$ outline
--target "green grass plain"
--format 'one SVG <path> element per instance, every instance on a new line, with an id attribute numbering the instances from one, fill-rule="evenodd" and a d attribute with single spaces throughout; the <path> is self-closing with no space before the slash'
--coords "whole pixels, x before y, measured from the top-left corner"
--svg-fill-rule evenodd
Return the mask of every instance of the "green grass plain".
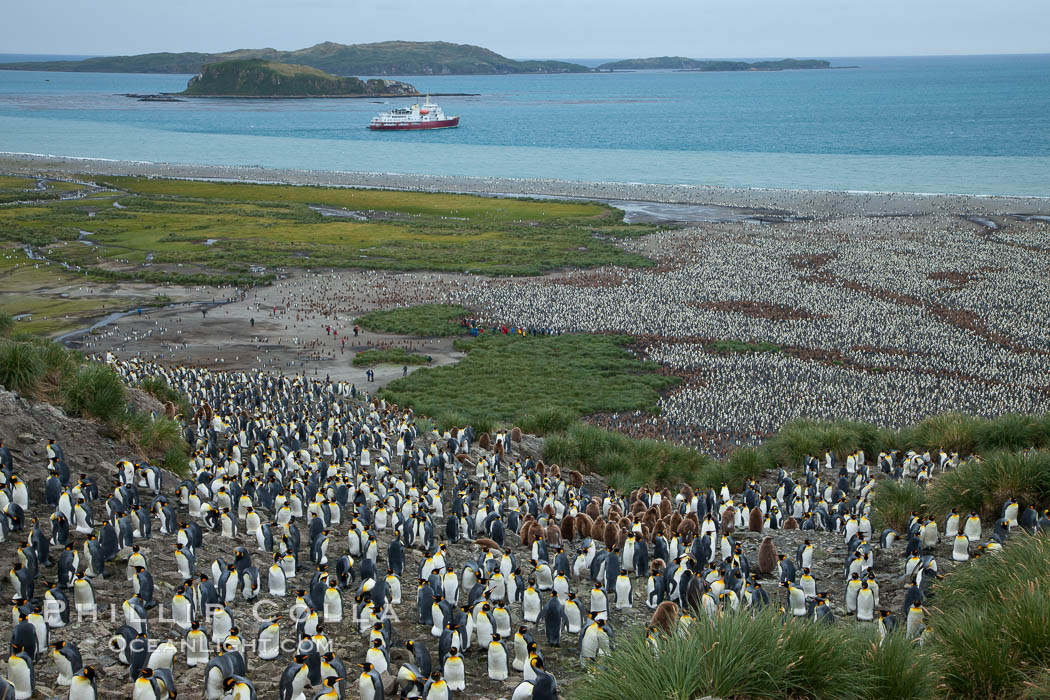
<path id="1" fill-rule="evenodd" d="M 140 267 L 151 254 L 154 266 L 170 269 L 181 265 L 215 273 L 244 273 L 252 263 L 271 267 L 314 267 L 452 271 L 507 275 L 538 274 L 557 269 L 606 265 L 646 266 L 652 261 L 615 246 L 612 240 L 651 233 L 653 226 L 623 224 L 622 213 L 603 204 L 490 198 L 481 196 L 373 190 L 108 177 L 102 182 L 125 193 L 114 196 L 121 208 L 113 206 L 114 195 L 75 201 L 39 202 L 0 210 L 0 239 L 41 246 L 76 240 L 82 230 L 91 231 L 94 246 L 68 247 L 54 251 L 56 259 L 84 266 Z M 322 215 L 309 205 L 363 212 L 368 220 Z"/>
<path id="2" fill-rule="evenodd" d="M 374 311 L 357 318 L 355 322 L 363 328 L 371 331 L 411 336 L 444 337 L 465 335 L 467 330 L 457 323 L 461 319 L 468 317 L 471 312 L 462 306 L 450 304 L 424 304 L 408 307 Z"/>
<path id="3" fill-rule="evenodd" d="M 0 298 L 0 309 L 15 317 L 25 314 L 30 314 L 28 318 L 15 321 L 14 327 L 16 332 L 48 337 L 86 326 L 91 320 L 112 312 L 135 306 L 136 300 L 128 298 L 98 297 L 69 298 L 47 295 L 19 294 L 2 294 Z"/>
<path id="4" fill-rule="evenodd" d="M 577 416 L 606 411 L 647 410 L 654 408 L 660 391 L 676 383 L 676 379 L 658 374 L 656 364 L 635 360 L 624 347 L 631 339 L 627 337 L 602 335 L 520 336 L 486 333 L 477 338 L 463 338 L 455 341 L 455 348 L 468 354 L 457 364 L 419 371 L 389 384 L 380 395 L 399 404 L 413 406 L 418 412 L 435 417 L 439 424 L 446 422 L 442 416 L 452 416 L 452 420 L 513 422 L 524 416 L 554 409 L 564 410 Z"/>
<path id="5" fill-rule="evenodd" d="M 390 349 L 370 349 L 357 353 L 351 363 L 355 366 L 373 366 L 381 364 L 386 364 L 402 366 L 413 365 L 427 365 L 430 361 L 427 356 L 417 353 L 408 352 L 402 348 L 394 348 Z"/>

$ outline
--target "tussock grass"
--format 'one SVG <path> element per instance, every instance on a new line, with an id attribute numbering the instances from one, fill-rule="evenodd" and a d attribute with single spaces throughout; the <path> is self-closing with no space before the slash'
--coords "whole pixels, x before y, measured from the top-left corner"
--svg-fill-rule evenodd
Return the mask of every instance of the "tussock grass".
<path id="1" fill-rule="evenodd" d="M 886 527 L 891 527 L 899 533 L 906 531 L 912 512 L 924 512 L 925 491 L 911 481 L 898 482 L 888 479 L 878 483 L 871 495 L 873 526 L 879 531 Z"/>
<path id="2" fill-rule="evenodd" d="M 0 344 L 0 384 L 10 390 L 24 394 L 31 393 L 38 387 L 46 372 L 46 365 L 37 350 L 31 344 L 5 341 Z"/>
<path id="3" fill-rule="evenodd" d="M 175 405 L 178 412 L 187 417 L 193 414 L 193 410 L 186 396 L 181 392 L 171 387 L 163 377 L 149 377 L 138 383 L 138 387 L 158 400 L 163 403 L 169 402 Z"/>
<path id="4" fill-rule="evenodd" d="M 939 689 L 950 698 L 989 698 L 1045 697 L 1036 692 L 1047 682 L 1046 669 L 1050 662 L 1050 537 L 1030 536 L 1016 531 L 1007 547 L 995 556 L 984 556 L 956 570 L 935 586 L 937 606 L 931 619 L 931 641 L 929 645 L 939 676 Z"/>
<path id="5" fill-rule="evenodd" d="M 870 628 L 848 625 L 825 626 L 805 620 L 787 620 L 770 609 L 755 613 L 724 614 L 709 622 L 705 618 L 680 635 L 661 637 L 656 655 L 639 632 L 618 641 L 612 653 L 575 682 L 570 696 L 577 700 L 648 700 L 652 698 L 692 699 L 707 696 L 727 698 L 840 698 L 844 699 L 927 698 L 933 693 L 926 658 L 919 649 L 901 636 L 890 636 L 879 646 Z"/>
<path id="6" fill-rule="evenodd" d="M 950 452 L 954 451 L 967 455 L 978 450 L 978 437 L 983 426 L 981 419 L 958 413 L 948 413 L 931 417 L 901 432 L 902 441 L 907 448 L 919 451 L 943 449 Z"/>
<path id="7" fill-rule="evenodd" d="M 572 411 L 564 408 L 548 407 L 522 416 L 517 423 L 525 433 L 543 436 L 565 431 L 576 421 L 576 414 Z"/>
<path id="8" fill-rule="evenodd" d="M 182 447 L 172 447 L 165 452 L 163 457 L 160 461 L 160 466 L 168 471 L 183 477 L 188 477 L 191 473 L 188 457 L 188 451 Z"/>
<path id="9" fill-rule="evenodd" d="M 1010 413 L 990 420 L 956 413 L 950 413 L 932 417 L 900 431 L 898 443 L 907 448 L 920 451 L 944 449 L 949 452 L 957 451 L 961 454 L 984 453 L 999 450 L 1018 450 L 1031 447 L 1050 448 L 1050 414 L 1025 416 Z"/>
<path id="10" fill-rule="evenodd" d="M 822 459 L 826 451 L 833 451 L 842 458 L 849 453 L 862 448 L 868 455 L 875 455 L 893 443 L 893 432 L 867 423 L 841 420 L 831 421 L 796 420 L 785 424 L 775 436 L 762 444 L 761 451 L 763 462 L 768 469 L 779 465 L 790 468 L 798 467 L 808 453 Z"/>
<path id="11" fill-rule="evenodd" d="M 110 367 L 95 363 L 88 363 L 75 370 L 61 386 L 60 391 L 65 409 L 68 414 L 95 418 L 105 422 L 115 422 L 126 410 L 127 391 L 125 386 L 115 371 Z"/>
<path id="12" fill-rule="evenodd" d="M 934 690 L 935 682 L 930 668 L 931 662 L 927 655 L 898 629 L 879 644 L 872 642 L 867 645 L 858 673 L 872 681 L 867 696 L 874 699 L 893 698 L 897 700 L 926 700 L 937 695 Z"/>
<path id="13" fill-rule="evenodd" d="M 186 473 L 189 446 L 184 439 L 181 425 L 178 421 L 163 417 L 152 418 L 146 414 L 129 412 L 127 389 L 117 373 L 109 366 L 94 362 L 86 362 L 82 355 L 49 340 L 37 337 L 19 337 L 0 341 L 0 384 L 31 397 L 61 405 L 70 416 L 92 419 L 100 422 L 107 434 L 124 438 L 145 458 L 163 457 L 165 465 L 178 466 L 182 473 Z M 187 416 L 190 412 L 188 400 L 163 380 L 154 378 L 142 381 L 141 388 L 163 401 L 171 401 Z"/>
<path id="14" fill-rule="evenodd" d="M 930 512 L 939 517 L 953 506 L 964 512 L 976 510 L 986 519 L 997 517 L 1003 503 L 1011 496 L 1018 498 L 1021 508 L 1031 505 L 1039 509 L 1050 506 L 1050 453 L 1043 451 L 997 452 L 978 460 L 972 460 L 954 470 L 938 475 L 931 483 L 926 494 L 926 502 Z"/>
<path id="15" fill-rule="evenodd" d="M 550 463 L 556 463 L 563 467 L 601 474 L 618 488 L 631 489 L 646 483 L 657 484 L 716 486 L 722 481 L 719 463 L 710 457 L 695 450 L 656 440 L 634 439 L 620 433 L 581 423 L 575 423 L 563 432 L 548 436 L 544 449 L 544 459 Z"/>

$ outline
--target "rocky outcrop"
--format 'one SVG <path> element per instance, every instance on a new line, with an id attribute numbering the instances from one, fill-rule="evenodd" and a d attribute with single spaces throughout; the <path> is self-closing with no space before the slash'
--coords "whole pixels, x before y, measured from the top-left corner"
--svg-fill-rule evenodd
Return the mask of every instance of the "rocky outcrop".
<path id="1" fill-rule="evenodd" d="M 353 77 L 338 77 L 308 66 L 270 62 L 258 59 L 247 59 L 207 64 L 190 80 L 183 95 L 192 96 L 275 98 L 324 97 L 391 97 L 414 96 L 419 94 L 412 85 L 392 80 L 373 79 L 366 81 Z"/>

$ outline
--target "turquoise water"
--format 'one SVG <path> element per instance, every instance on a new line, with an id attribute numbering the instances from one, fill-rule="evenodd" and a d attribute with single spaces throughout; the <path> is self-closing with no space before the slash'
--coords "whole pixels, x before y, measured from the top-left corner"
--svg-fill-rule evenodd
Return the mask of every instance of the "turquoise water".
<path id="1" fill-rule="evenodd" d="M 181 90 L 189 76 L 89 74 L 0 71 L 0 151 L 121 159 L 313 169 L 802 188 L 1050 195 L 1050 55 L 1022 56 L 833 59 L 834 65 L 858 65 L 855 69 L 769 73 L 690 73 L 658 72 L 537 76 L 404 77 L 423 91 L 480 93 L 479 97 L 448 97 L 437 99 L 447 113 L 463 115 L 460 129 L 412 133 L 373 133 L 364 129 L 372 115 L 399 102 L 362 100 L 195 100 L 177 103 L 144 103 L 118 95 Z"/>

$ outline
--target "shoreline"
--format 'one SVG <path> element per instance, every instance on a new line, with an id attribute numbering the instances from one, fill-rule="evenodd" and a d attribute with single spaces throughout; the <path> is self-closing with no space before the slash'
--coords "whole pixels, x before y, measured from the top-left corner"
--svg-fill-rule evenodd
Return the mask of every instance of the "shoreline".
<path id="1" fill-rule="evenodd" d="M 894 192 L 849 191 L 758 188 L 736 188 L 704 185 L 592 182 L 570 180 L 409 174 L 270 168 L 256 166 L 202 165 L 0 152 L 0 171 L 26 175 L 59 174 L 68 177 L 82 175 L 136 176 L 338 187 L 353 187 L 495 195 L 505 194 L 710 205 L 790 213 L 806 217 L 878 216 L 937 214 L 968 215 L 1027 215 L 1050 216 L 1050 197 Z"/>
<path id="2" fill-rule="evenodd" d="M 424 93 L 402 94 L 387 93 L 370 95 L 342 94 L 308 95 L 235 95 L 213 94 L 188 94 L 181 92 L 163 93 L 120 93 L 122 97 L 135 98 L 141 101 L 183 101 L 187 99 L 226 99 L 249 100 L 288 100 L 323 99 L 414 99 L 425 95 Z M 425 93 L 431 97 L 479 97 L 481 93 Z"/>

